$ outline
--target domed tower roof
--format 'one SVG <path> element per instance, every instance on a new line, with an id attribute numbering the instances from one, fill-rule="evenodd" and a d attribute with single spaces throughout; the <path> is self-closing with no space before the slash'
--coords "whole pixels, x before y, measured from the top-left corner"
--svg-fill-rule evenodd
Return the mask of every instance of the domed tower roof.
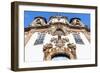
<path id="1" fill-rule="evenodd" d="M 72 18 L 71 17 L 70 23 L 74 20 L 76 19 L 81 21 L 81 19 L 76 17 Z"/>
<path id="2" fill-rule="evenodd" d="M 41 16 L 36 16 L 38 17 L 35 17 L 31 25 L 30 26 L 36 27 L 40 26 L 44 26 L 48 23 L 47 22 L 46 18 Z"/>
<path id="3" fill-rule="evenodd" d="M 81 20 L 80 18 L 74 17 L 73 19 L 72 17 L 70 21 L 71 25 L 71 26 L 80 27 L 84 27 L 84 25 Z"/>
<path id="4" fill-rule="evenodd" d="M 46 24 L 47 22 L 46 18 L 41 16 L 38 16 L 34 18 L 34 20 L 39 18 L 44 20 Z"/>

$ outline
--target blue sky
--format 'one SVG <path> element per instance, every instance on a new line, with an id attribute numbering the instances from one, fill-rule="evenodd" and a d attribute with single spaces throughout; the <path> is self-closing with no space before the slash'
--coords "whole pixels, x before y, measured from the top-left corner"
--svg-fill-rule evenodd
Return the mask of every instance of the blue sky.
<path id="1" fill-rule="evenodd" d="M 41 16 L 46 18 L 48 22 L 49 17 L 54 16 L 59 14 L 60 15 L 68 17 L 69 22 L 71 18 L 75 17 L 80 18 L 82 22 L 90 28 L 90 14 L 80 13 L 70 13 L 58 12 L 60 13 L 56 12 L 49 12 L 35 11 L 24 11 L 24 28 L 28 27 L 34 19 L 34 17 Z"/>

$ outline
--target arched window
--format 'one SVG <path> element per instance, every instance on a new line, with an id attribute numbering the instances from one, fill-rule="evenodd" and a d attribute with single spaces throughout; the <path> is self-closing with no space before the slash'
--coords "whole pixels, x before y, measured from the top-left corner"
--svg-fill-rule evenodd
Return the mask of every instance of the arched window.
<path id="1" fill-rule="evenodd" d="M 41 24 L 41 20 L 39 19 L 37 19 L 36 22 L 37 24 Z"/>
<path id="2" fill-rule="evenodd" d="M 61 29 L 55 29 L 57 30 L 53 33 L 56 35 L 65 35 L 64 31 Z"/>

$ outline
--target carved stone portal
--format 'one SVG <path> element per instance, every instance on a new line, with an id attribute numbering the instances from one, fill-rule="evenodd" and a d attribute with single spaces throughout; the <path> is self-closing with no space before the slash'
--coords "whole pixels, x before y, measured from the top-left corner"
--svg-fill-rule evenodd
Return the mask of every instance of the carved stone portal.
<path id="1" fill-rule="evenodd" d="M 48 60 L 46 61 L 51 60 L 52 60 L 52 58 L 56 55 L 63 54 L 61 55 L 66 55 L 67 58 L 72 59 L 76 59 L 76 45 L 72 44 L 74 43 L 69 43 L 68 38 L 61 38 L 61 36 L 58 36 L 58 38 L 52 38 L 51 41 L 52 42 L 55 44 L 49 43 L 43 46 L 44 58 L 44 60 Z M 66 41 L 68 43 L 69 44 L 65 45 Z M 54 47 L 55 46 L 57 47 Z"/>

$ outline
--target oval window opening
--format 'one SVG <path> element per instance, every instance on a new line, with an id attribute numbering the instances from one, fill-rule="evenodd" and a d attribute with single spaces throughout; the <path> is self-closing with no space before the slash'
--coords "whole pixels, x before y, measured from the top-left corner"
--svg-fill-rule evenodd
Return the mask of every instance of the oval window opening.
<path id="1" fill-rule="evenodd" d="M 57 54 L 53 56 L 52 57 L 53 62 L 54 61 L 65 60 L 69 60 L 70 58 L 68 55 L 64 54 Z"/>

